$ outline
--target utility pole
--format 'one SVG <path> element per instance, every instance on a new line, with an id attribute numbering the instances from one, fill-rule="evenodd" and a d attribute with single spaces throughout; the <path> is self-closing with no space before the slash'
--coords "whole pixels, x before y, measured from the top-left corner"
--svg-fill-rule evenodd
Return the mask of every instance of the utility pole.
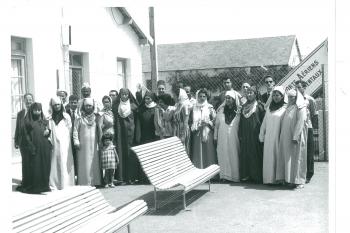
<path id="1" fill-rule="evenodd" d="M 150 30 L 150 34 L 153 40 L 153 44 L 150 45 L 150 49 L 151 67 L 151 75 L 152 91 L 155 92 L 157 91 L 158 72 L 157 57 L 157 48 L 155 36 L 154 17 L 154 7 L 149 7 L 149 18 Z"/>
<path id="2" fill-rule="evenodd" d="M 328 135 L 328 109 L 327 102 L 328 98 L 326 85 L 328 88 L 328 83 L 326 83 L 325 76 L 325 65 L 323 64 L 321 65 L 322 73 L 322 83 L 323 99 L 322 104 L 323 102 L 323 136 L 324 154 L 324 160 L 327 161 L 328 161 L 328 139 L 327 141 Z"/>

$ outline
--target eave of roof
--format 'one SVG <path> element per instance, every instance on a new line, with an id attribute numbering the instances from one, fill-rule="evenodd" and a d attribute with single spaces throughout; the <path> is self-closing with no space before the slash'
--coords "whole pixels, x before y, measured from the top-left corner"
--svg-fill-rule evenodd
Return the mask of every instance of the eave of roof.
<path id="1" fill-rule="evenodd" d="M 124 17 L 132 19 L 130 26 L 137 35 L 141 40 L 148 40 L 146 41 L 150 44 L 153 44 L 153 40 L 149 35 L 145 34 L 137 24 L 130 14 L 129 13 L 125 7 L 116 7 L 121 13 Z"/>

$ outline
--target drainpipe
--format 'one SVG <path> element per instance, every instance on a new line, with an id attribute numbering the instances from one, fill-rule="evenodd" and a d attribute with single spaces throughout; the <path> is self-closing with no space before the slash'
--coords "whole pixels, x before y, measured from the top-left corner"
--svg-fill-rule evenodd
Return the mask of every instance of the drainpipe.
<path id="1" fill-rule="evenodd" d="M 151 75 L 152 91 L 155 92 L 157 91 L 158 72 L 157 55 L 157 46 L 155 38 L 154 16 L 154 7 L 149 7 L 149 18 L 150 30 L 150 34 L 153 40 L 153 44 L 150 44 L 150 48 L 151 66 Z"/>
<path id="2" fill-rule="evenodd" d="M 61 46 L 62 50 L 63 66 L 63 74 L 62 76 L 63 80 L 60 80 L 60 84 L 63 81 L 63 85 L 59 85 L 62 86 L 69 93 L 71 94 L 73 93 L 70 93 L 69 78 L 70 78 L 69 71 L 69 55 L 70 35 L 70 28 L 68 24 L 67 25 L 66 20 L 64 16 L 64 9 L 62 6 L 61 11 Z"/>

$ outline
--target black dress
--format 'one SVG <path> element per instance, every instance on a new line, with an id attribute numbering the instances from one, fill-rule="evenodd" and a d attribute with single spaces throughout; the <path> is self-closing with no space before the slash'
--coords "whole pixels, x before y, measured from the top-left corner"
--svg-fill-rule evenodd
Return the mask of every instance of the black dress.
<path id="1" fill-rule="evenodd" d="M 115 144 L 117 148 L 117 152 L 119 157 L 119 162 L 115 177 L 122 182 L 133 182 L 139 179 L 139 175 L 140 165 L 136 156 L 130 149 L 131 147 L 136 145 L 136 140 L 138 132 L 138 128 L 137 126 L 138 122 L 137 111 L 137 106 L 132 103 L 131 108 L 132 113 L 126 117 L 119 116 L 117 105 L 113 110 L 115 123 L 114 122 L 115 136 Z"/>
<path id="2" fill-rule="evenodd" d="M 262 175 L 263 153 L 263 144 L 259 140 L 259 136 L 260 128 L 264 115 L 264 109 L 261 103 L 257 105 L 256 111 L 247 118 L 241 114 L 238 133 L 240 142 L 239 165 L 240 175 L 241 179 L 247 178 L 252 181 L 258 183 L 262 183 Z"/>
<path id="3" fill-rule="evenodd" d="M 139 114 L 140 118 L 140 124 L 141 140 L 141 144 L 142 144 L 155 141 L 159 139 L 160 138 L 155 135 L 155 126 L 154 122 L 155 110 L 156 107 L 151 108 L 147 108 L 143 107 Z"/>
<path id="4" fill-rule="evenodd" d="M 155 110 L 158 106 L 150 108 L 147 108 L 143 106 L 140 110 L 139 112 L 140 132 L 141 135 L 140 140 L 140 144 L 142 144 L 152 142 L 153 142 L 160 139 L 159 138 L 155 133 L 155 123 L 154 125 Z M 140 181 L 141 183 L 148 184 L 149 180 L 141 168 L 139 171 L 139 175 Z"/>
<path id="5" fill-rule="evenodd" d="M 52 146 L 48 138 L 50 136 L 44 136 L 44 132 L 47 127 L 48 122 L 45 120 L 39 120 L 35 121 L 26 121 L 26 136 L 29 142 L 30 164 L 30 175 L 28 179 L 28 184 L 26 188 L 26 192 L 31 193 L 38 193 L 50 191 L 49 184 L 50 171 L 51 163 L 51 154 Z"/>

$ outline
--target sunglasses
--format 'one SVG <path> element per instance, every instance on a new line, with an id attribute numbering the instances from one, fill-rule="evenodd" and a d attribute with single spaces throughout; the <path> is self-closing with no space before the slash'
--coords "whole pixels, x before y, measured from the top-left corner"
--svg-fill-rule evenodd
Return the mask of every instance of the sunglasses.
<path id="1" fill-rule="evenodd" d="M 273 83 L 275 81 L 265 81 L 265 83 Z"/>

